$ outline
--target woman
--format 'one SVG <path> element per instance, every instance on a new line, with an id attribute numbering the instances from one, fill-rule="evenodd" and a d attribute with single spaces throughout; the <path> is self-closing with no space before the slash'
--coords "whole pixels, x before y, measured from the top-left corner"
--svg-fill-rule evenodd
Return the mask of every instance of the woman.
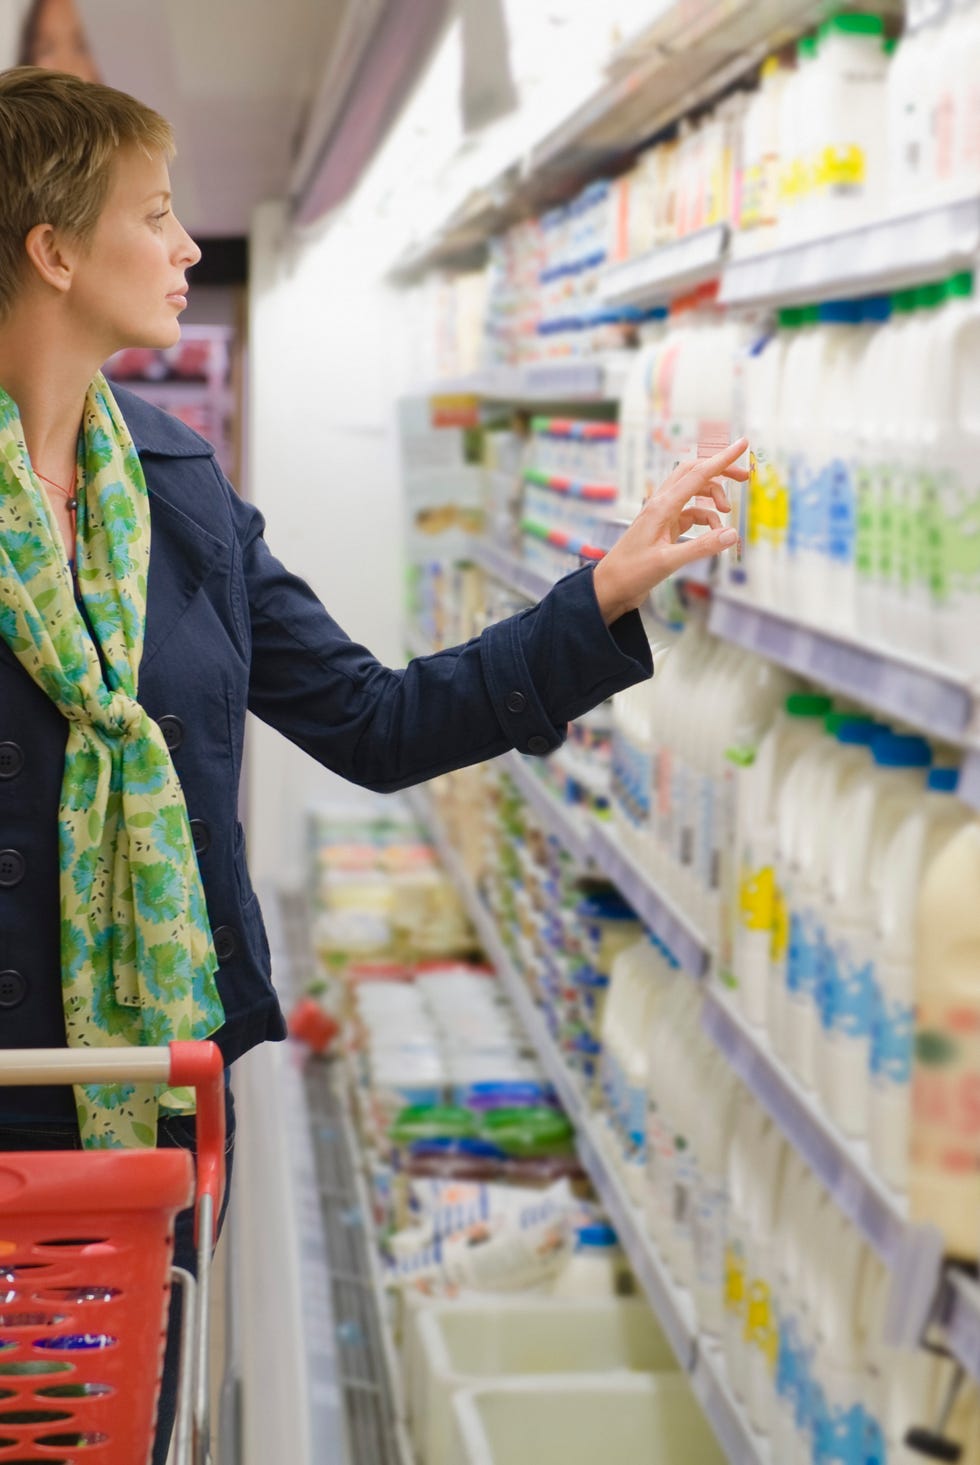
<path id="1" fill-rule="evenodd" d="M 101 80 L 75 0 L 33 0 L 23 24 L 18 64 L 39 66 L 47 69 L 63 71 L 88 81 Z"/>
<path id="2" fill-rule="evenodd" d="M 728 505 L 719 477 L 745 478 L 733 464 L 746 444 L 677 471 L 603 562 L 566 578 L 537 607 L 497 624 L 466 645 L 389 671 L 345 635 L 308 588 L 271 556 L 258 512 L 237 497 L 218 469 L 210 445 L 169 416 L 105 382 L 99 365 L 120 348 L 175 345 L 191 268 L 201 256 L 170 208 L 171 131 L 165 120 L 122 93 L 58 73 L 22 68 L 0 74 L 0 168 L 5 192 L 0 247 L 0 1047 L 157 1043 L 176 1036 L 215 1037 L 228 1064 L 257 1042 L 284 1037 L 260 914 L 249 883 L 236 807 L 247 708 L 347 779 L 378 790 L 391 791 L 514 748 L 541 755 L 560 745 L 568 720 L 651 673 L 649 648 L 636 609 L 653 586 L 684 563 L 719 552 L 737 538 L 718 518 Z M 0 1148 L 193 1143 L 193 1120 L 184 1094 L 102 1088 L 0 1090 Z M 173 1408 L 171 1359 L 161 1404 L 157 1465 L 164 1461 Z M 179 1263 L 193 1265 L 186 1224 L 178 1233 Z M 676 541 L 695 522 L 708 530 L 696 543 Z M 706 496 L 716 508 L 687 507 L 692 495 Z"/>

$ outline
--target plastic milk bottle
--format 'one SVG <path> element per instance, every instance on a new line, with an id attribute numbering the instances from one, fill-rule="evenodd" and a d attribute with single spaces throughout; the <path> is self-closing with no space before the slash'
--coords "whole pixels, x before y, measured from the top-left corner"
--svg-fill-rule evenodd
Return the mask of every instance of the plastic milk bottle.
<path id="1" fill-rule="evenodd" d="M 779 899 L 775 875 L 775 857 L 777 802 L 781 786 L 793 762 L 809 743 L 822 737 L 824 718 L 831 708 L 831 699 L 823 694 L 792 693 L 761 742 L 753 760 L 738 771 L 737 784 L 737 836 L 739 896 L 739 921 L 736 929 L 734 971 L 740 1002 L 748 1019 L 756 1023 L 765 1023 L 771 945 L 786 946 L 779 916 Z"/>
<path id="2" fill-rule="evenodd" d="M 932 752 L 923 738 L 883 733 L 872 744 L 873 765 L 855 788 L 849 803 L 848 819 L 832 854 L 828 879 L 827 939 L 822 952 L 820 988 L 821 1052 L 817 1065 L 821 1094 L 829 1112 L 846 1135 L 863 1135 L 867 1129 L 870 1098 L 870 1049 L 874 1002 L 870 955 L 860 944 L 872 898 L 871 871 L 881 858 L 891 836 L 922 795 Z"/>
<path id="3" fill-rule="evenodd" d="M 917 914 L 916 1026 L 912 1097 L 911 1158 L 909 1181 L 910 1212 L 914 1220 L 933 1222 L 943 1233 L 949 1255 L 969 1261 L 977 1260 L 980 1205 L 980 982 L 976 976 L 980 967 L 980 823 L 973 819 L 947 843 L 927 869 L 920 893 Z"/>
<path id="4" fill-rule="evenodd" d="M 972 817 L 970 811 L 954 797 L 959 776 L 953 767 L 931 768 L 925 792 L 891 838 L 875 879 L 875 945 L 873 961 L 874 1005 L 870 1061 L 871 1071 L 869 1134 L 872 1160 L 878 1175 L 902 1194 L 908 1183 L 910 1106 L 915 1016 L 916 930 L 916 906 L 924 876 L 940 850 Z"/>

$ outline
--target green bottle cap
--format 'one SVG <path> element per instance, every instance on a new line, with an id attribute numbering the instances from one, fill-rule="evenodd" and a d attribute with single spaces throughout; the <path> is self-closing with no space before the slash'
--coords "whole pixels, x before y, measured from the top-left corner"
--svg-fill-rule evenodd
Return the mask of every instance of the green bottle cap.
<path id="1" fill-rule="evenodd" d="M 801 308 L 797 307 L 783 307 L 778 312 L 778 324 L 781 329 L 795 329 L 802 323 L 801 318 Z"/>
<path id="2" fill-rule="evenodd" d="M 897 314 L 908 313 L 917 308 L 917 293 L 915 289 L 906 289 L 895 292 L 892 296 L 892 311 Z"/>
<path id="3" fill-rule="evenodd" d="M 946 299 L 961 298 L 968 298 L 972 296 L 974 279 L 972 271 L 967 270 L 955 273 L 946 280 L 944 290 Z"/>
<path id="4" fill-rule="evenodd" d="M 814 58 L 817 51 L 817 37 L 812 35 L 801 38 L 797 43 L 796 54 L 798 60 L 805 60 Z"/>
<path id="5" fill-rule="evenodd" d="M 945 286 L 943 282 L 931 282 L 920 287 L 915 291 L 917 306 L 922 309 L 933 309 L 942 304 L 945 298 Z"/>
<path id="6" fill-rule="evenodd" d="M 864 12 L 840 12 L 829 17 L 821 28 L 822 33 L 828 34 L 834 31 L 845 34 L 881 37 L 884 31 L 883 19 L 881 15 Z"/>
<path id="7" fill-rule="evenodd" d="M 825 718 L 828 713 L 832 711 L 832 699 L 824 694 L 806 693 L 793 693 L 788 696 L 785 703 L 785 711 L 789 716 L 801 718 Z"/>

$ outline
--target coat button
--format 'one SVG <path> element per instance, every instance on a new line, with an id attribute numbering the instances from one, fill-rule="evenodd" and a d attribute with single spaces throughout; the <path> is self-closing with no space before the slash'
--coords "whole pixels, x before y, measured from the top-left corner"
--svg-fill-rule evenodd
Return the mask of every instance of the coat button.
<path id="1" fill-rule="evenodd" d="M 27 984 L 21 973 L 9 969 L 0 971 L 0 1008 L 9 1009 L 18 1006 L 24 999 L 27 989 Z"/>
<path id="2" fill-rule="evenodd" d="M 508 711 L 515 714 L 523 712 L 526 706 L 526 697 L 520 691 L 514 690 L 507 695 L 505 701 L 505 705 Z"/>
<path id="3" fill-rule="evenodd" d="M 168 750 L 172 753 L 181 746 L 184 736 L 184 725 L 181 719 L 174 715 L 164 715 L 158 721 L 158 725 L 164 738 Z"/>
<path id="4" fill-rule="evenodd" d="M 238 947 L 238 939 L 235 930 L 228 926 L 221 926 L 214 930 L 213 935 L 214 947 L 219 963 L 223 964 L 231 959 L 236 954 Z"/>
<path id="5" fill-rule="evenodd" d="M 201 855 L 207 851 L 211 844 L 211 833 L 209 825 L 201 819 L 191 819 L 190 828 L 192 834 L 194 851 L 196 855 Z"/>
<path id="6" fill-rule="evenodd" d="M 528 741 L 528 751 L 532 754 L 537 755 L 541 755 L 549 751 L 549 742 L 544 736 L 538 735 L 534 735 Z"/>
<path id="7" fill-rule="evenodd" d="M 23 856 L 19 851 L 12 849 L 1 849 L 0 854 L 0 888 L 11 888 L 17 886 L 24 877 L 26 870 L 26 862 Z"/>
<path id="8" fill-rule="evenodd" d="M 17 776 L 23 768 L 24 758 L 22 750 L 15 742 L 0 742 L 0 779 L 11 779 Z"/>

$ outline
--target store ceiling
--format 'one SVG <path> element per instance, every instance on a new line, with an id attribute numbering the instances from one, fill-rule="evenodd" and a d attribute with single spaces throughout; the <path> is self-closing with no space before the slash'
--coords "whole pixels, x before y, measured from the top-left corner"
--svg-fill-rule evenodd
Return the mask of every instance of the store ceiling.
<path id="1" fill-rule="evenodd" d="M 317 88 L 339 46 L 345 42 L 351 11 L 360 0 L 160 0 L 78 0 L 91 47 L 105 82 L 137 95 L 168 118 L 176 129 L 179 155 L 173 171 L 176 205 L 189 232 L 210 237 L 247 235 L 252 208 L 261 200 L 286 194 L 293 160 Z"/>

